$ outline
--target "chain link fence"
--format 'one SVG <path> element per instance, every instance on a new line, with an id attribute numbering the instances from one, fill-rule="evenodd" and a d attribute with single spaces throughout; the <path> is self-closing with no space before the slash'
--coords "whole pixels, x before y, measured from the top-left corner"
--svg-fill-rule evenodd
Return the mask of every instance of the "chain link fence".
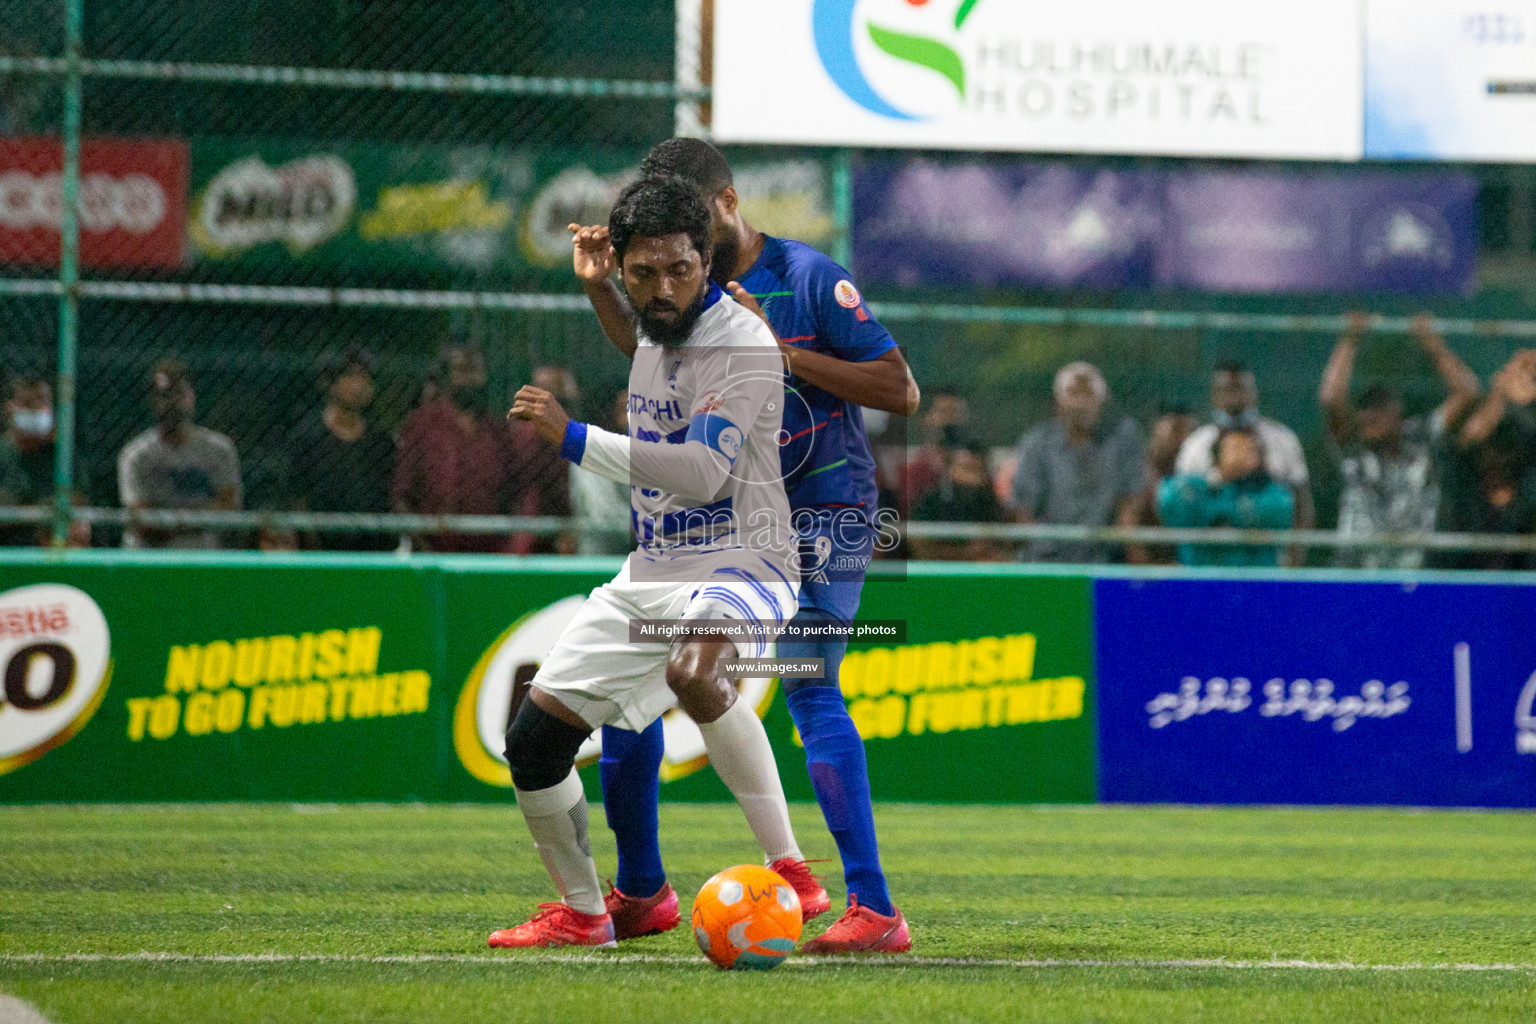
<path id="1" fill-rule="evenodd" d="M 594 524 L 548 451 L 497 423 L 517 386 L 537 378 L 557 387 L 584 418 L 610 422 L 627 374 L 574 286 L 565 224 L 604 222 L 612 200 L 656 140 L 708 123 L 708 3 L 548 5 L 502 0 L 258 0 L 216 5 L 183 0 L 0 0 L 0 335 L 12 406 L 50 403 L 74 424 L 73 526 L 44 507 L 54 487 L 48 452 L 26 444 L 0 481 L 4 541 L 24 544 L 49 531 L 74 543 L 397 549 L 525 551 L 622 549 L 624 519 Z M 951 390 L 970 406 L 961 439 L 987 446 L 996 472 L 1023 431 L 1052 414 L 1052 376 L 1064 363 L 1087 359 L 1104 369 L 1114 405 L 1147 426 L 1179 403 L 1203 414 L 1212 369 L 1238 355 L 1256 371 L 1265 413 L 1292 425 L 1307 443 L 1322 528 L 1339 502 L 1315 395 L 1340 320 L 1337 301 L 1249 301 L 1223 304 L 1163 295 L 1162 311 L 1061 307 L 1068 294 L 886 286 L 869 289 L 929 396 Z M 760 229 L 806 241 L 848 261 L 857 156 L 840 151 L 735 148 L 730 151 L 747 218 Z M 1392 380 L 1414 413 L 1439 401 L 1433 368 L 1391 338 L 1407 326 L 1398 318 L 1361 355 L 1360 375 Z M 1535 331 L 1524 319 L 1494 324 L 1484 306 L 1442 324 L 1457 351 L 1486 379 Z M 903 496 L 902 463 L 929 436 L 921 418 L 876 433 L 889 501 Z M 59 244 L 66 195 L 78 180 L 78 270 Z M 1018 525 L 992 529 L 999 557 L 1060 527 Z M 453 429 L 490 436 L 459 463 L 441 456 L 440 433 Z M 199 429 L 195 458 L 155 443 L 166 427 Z M 976 528 L 920 524 L 913 535 L 968 540 Z M 1170 541 L 1170 534 L 1103 534 L 1116 545 Z M 1507 537 L 1458 544 L 1497 550 L 1535 546 Z M 1379 538 L 1389 548 L 1443 544 L 1408 535 Z M 62 138 L 79 140 L 78 171 L 68 171 Z"/>

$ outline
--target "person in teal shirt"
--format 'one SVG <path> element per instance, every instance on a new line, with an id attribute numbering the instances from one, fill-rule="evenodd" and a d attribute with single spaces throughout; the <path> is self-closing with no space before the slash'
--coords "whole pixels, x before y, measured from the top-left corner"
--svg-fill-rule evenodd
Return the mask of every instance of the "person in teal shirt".
<path id="1" fill-rule="evenodd" d="M 1210 476 L 1187 474 L 1166 477 L 1158 487 L 1157 508 L 1163 523 L 1171 527 L 1233 527 L 1243 529 L 1291 529 L 1295 513 L 1295 499 L 1289 488 L 1273 480 L 1264 469 L 1263 449 L 1257 433 L 1248 428 L 1233 428 L 1220 433 L 1214 445 L 1214 468 Z M 1266 545 L 1222 546 L 1181 544 L 1178 554 L 1181 564 L 1201 566 L 1277 566 L 1281 561 L 1281 547 Z"/>

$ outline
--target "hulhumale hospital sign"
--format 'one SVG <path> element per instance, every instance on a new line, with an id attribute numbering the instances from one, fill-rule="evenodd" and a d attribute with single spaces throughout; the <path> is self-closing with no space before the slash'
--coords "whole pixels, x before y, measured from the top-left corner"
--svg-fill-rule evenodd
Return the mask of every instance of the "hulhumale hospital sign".
<path id="1" fill-rule="evenodd" d="M 1358 159 L 1363 147 L 1362 7 L 1342 0 L 1177 0 L 1081 0 L 1068 4 L 1013 0 L 716 0 L 713 132 L 722 141 L 1209 156 Z"/>

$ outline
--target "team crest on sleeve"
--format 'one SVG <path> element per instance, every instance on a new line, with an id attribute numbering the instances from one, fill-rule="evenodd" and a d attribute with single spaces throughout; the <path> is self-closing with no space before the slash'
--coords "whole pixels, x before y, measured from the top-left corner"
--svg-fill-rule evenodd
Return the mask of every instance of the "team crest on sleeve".
<path id="1" fill-rule="evenodd" d="M 842 279 L 834 287 L 834 296 L 839 305 L 848 309 L 854 309 L 860 306 L 862 302 L 860 293 L 850 280 Z"/>
<path id="2" fill-rule="evenodd" d="M 718 410 L 723 405 L 724 397 L 720 392 L 711 391 L 705 394 L 700 400 L 694 411 L 694 415 L 711 413 Z"/>

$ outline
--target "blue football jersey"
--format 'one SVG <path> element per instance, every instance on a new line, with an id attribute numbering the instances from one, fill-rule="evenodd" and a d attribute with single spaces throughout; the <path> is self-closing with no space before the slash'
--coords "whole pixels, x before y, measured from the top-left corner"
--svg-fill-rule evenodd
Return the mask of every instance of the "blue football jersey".
<path id="1" fill-rule="evenodd" d="M 781 342 L 855 362 L 872 360 L 897 347 L 890 334 L 870 313 L 848 272 L 832 259 L 801 242 L 767 236 L 762 253 L 739 283 L 758 300 Z M 788 373 L 780 455 L 790 508 L 859 508 L 872 522 L 878 502 L 874 459 L 859 407 Z"/>

